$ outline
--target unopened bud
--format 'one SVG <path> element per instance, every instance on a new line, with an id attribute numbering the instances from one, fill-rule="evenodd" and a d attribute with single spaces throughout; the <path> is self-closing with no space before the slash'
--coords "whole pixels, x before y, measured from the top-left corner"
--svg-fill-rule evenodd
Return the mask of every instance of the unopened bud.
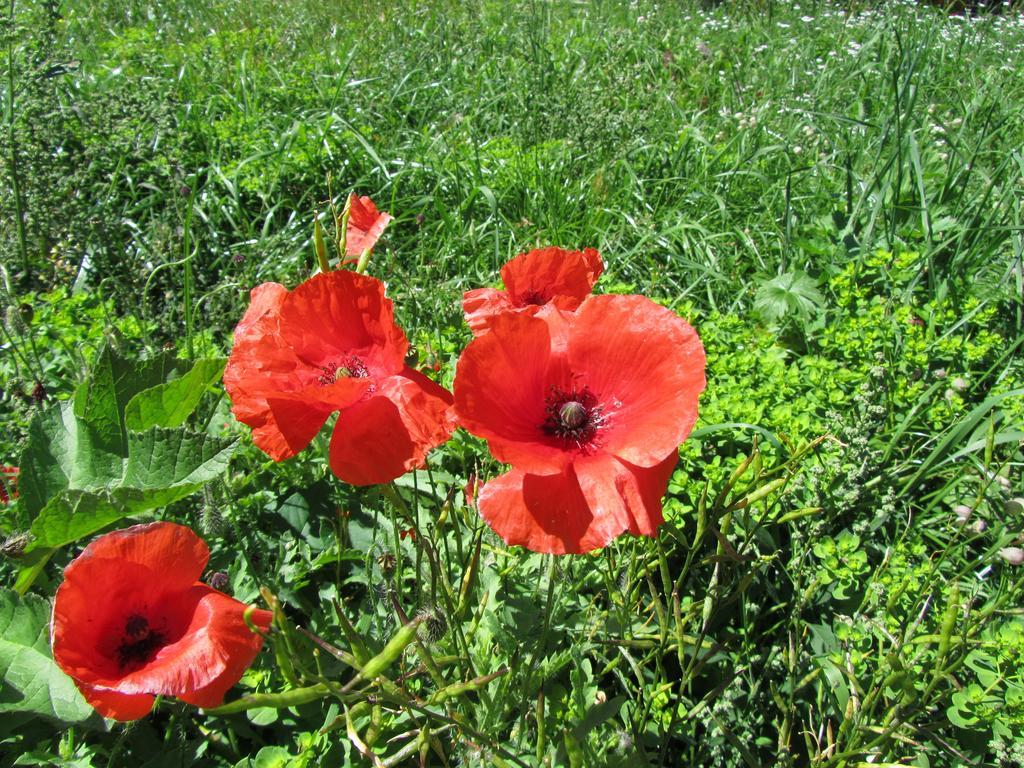
<path id="1" fill-rule="evenodd" d="M 24 552 L 26 548 L 32 539 L 32 535 L 27 532 L 22 532 L 13 534 L 5 539 L 0 545 L 0 555 L 11 558 L 19 558 Z"/>
<path id="2" fill-rule="evenodd" d="M 977 519 L 973 526 L 974 531 L 979 534 L 984 532 L 987 528 L 987 523 L 982 519 Z"/>
<path id="3" fill-rule="evenodd" d="M 999 550 L 999 556 L 1010 565 L 1017 566 L 1024 564 L 1024 550 L 1019 547 L 1006 547 Z"/>
<path id="4" fill-rule="evenodd" d="M 973 511 L 971 507 L 961 504 L 954 507 L 954 512 L 957 518 L 958 524 L 963 525 L 967 523 Z"/>
<path id="5" fill-rule="evenodd" d="M 424 608 L 419 611 L 416 618 L 420 623 L 420 632 L 422 639 L 432 643 L 440 640 L 448 632 L 448 622 L 446 616 L 440 609 L 435 606 L 430 606 Z"/>
<path id="6" fill-rule="evenodd" d="M 226 592 L 229 586 L 229 576 L 224 572 L 218 571 L 208 575 L 207 584 L 212 588 L 222 592 Z"/>

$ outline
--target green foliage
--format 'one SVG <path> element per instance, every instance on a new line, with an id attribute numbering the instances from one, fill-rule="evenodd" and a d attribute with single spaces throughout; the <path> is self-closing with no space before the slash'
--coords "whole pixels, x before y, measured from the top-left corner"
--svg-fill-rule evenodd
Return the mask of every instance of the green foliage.
<path id="1" fill-rule="evenodd" d="M 98 531 L 124 517 L 166 506 L 193 493 L 225 472 L 235 441 L 181 428 L 158 427 L 158 423 L 181 423 L 194 410 L 207 383 L 220 376 L 223 360 L 198 361 L 183 372 L 181 363 L 165 354 L 144 362 L 127 360 L 106 346 L 74 398 L 37 414 L 30 426 L 28 442 L 20 462 L 19 492 L 21 506 L 33 519 L 30 531 L 32 540 L 25 552 L 30 564 L 17 583 L 22 591 L 32 582 L 36 567 L 52 551 Z M 177 382 L 186 382 L 190 396 L 168 403 L 167 392 L 182 391 Z M 170 383 L 163 383 L 171 375 L 182 375 Z"/>
<path id="2" fill-rule="evenodd" d="M 0 144 L 1 210 L 0 465 L 22 463 L 21 499 L 0 509 L 0 528 L 37 535 L 19 566 L 48 595 L 71 553 L 47 551 L 152 508 L 201 529 L 236 598 L 277 602 L 278 629 L 220 716 L 163 701 L 152 718 L 108 733 L 9 712 L 0 725 L 0 765 L 371 765 L 352 733 L 379 759 L 431 765 L 1014 765 L 1022 761 L 1020 575 L 996 553 L 1019 542 L 1024 521 L 1006 499 L 1020 493 L 1024 412 L 1019 256 L 1024 29 L 1012 13 L 958 19 L 908 3 L 876 8 L 768 4 L 457 2 L 359 4 L 107 1 L 18 3 L 4 40 L 9 67 Z M 297 459 L 274 465 L 252 445 L 222 399 L 210 398 L 250 287 L 269 279 L 292 286 L 312 268 L 311 217 L 352 190 L 369 194 L 395 216 L 370 265 L 387 283 L 419 364 L 449 386 L 468 335 L 457 302 L 465 288 L 497 284 L 497 268 L 513 254 L 541 244 L 599 247 L 608 267 L 598 291 L 655 295 L 697 327 L 708 354 L 708 386 L 664 503 L 667 522 L 656 541 L 625 538 L 598 555 L 551 560 L 504 547 L 462 494 L 469 473 L 485 480 L 500 471 L 480 442 L 461 433 L 391 490 L 339 488 L 328 472 L 323 435 Z M 364 666 L 401 633 L 410 620 L 420 631 L 367 680 Z M 28 595 L 12 601 L 40 637 L 45 603 Z M 208 354 L 192 364 L 156 351 L 165 345 Z"/>
<path id="3" fill-rule="evenodd" d="M 94 711 L 84 699 L 70 679 L 59 669 L 50 657 L 49 640 L 49 625 L 50 605 L 46 600 L 34 595 L 21 596 L 7 589 L 0 589 L 0 709 L 6 719 L 12 717 L 12 713 L 28 713 L 45 717 L 61 722 L 73 723 L 84 721 L 94 716 Z M 7 730 L 5 726 L 0 732 L 1 738 Z"/>
<path id="4" fill-rule="evenodd" d="M 813 317 L 823 309 L 824 298 L 818 288 L 817 282 L 802 270 L 795 270 L 776 277 L 763 283 L 758 289 L 754 301 L 754 311 L 768 324 L 782 324 L 788 321 L 805 327 Z"/>

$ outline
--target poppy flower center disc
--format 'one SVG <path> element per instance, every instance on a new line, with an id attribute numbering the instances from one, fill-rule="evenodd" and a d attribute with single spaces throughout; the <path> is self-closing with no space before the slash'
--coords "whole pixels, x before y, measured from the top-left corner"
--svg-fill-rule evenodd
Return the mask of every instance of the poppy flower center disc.
<path id="1" fill-rule="evenodd" d="M 147 618 L 139 614 L 131 614 L 125 621 L 120 643 L 117 647 L 116 651 L 119 667 L 122 672 L 130 671 L 143 666 L 151 660 L 159 649 L 166 643 L 166 636 L 151 626 Z"/>
<path id="2" fill-rule="evenodd" d="M 319 367 L 323 374 L 316 379 L 320 384 L 326 386 L 345 378 L 368 378 L 370 374 L 364 362 L 358 356 L 350 355 L 343 360 Z"/>
<path id="3" fill-rule="evenodd" d="M 593 393 L 586 387 L 565 391 L 553 386 L 545 401 L 545 420 L 541 426 L 543 433 L 563 440 L 565 449 L 575 449 L 587 452 L 596 447 L 598 432 L 607 425 L 607 418 Z"/>

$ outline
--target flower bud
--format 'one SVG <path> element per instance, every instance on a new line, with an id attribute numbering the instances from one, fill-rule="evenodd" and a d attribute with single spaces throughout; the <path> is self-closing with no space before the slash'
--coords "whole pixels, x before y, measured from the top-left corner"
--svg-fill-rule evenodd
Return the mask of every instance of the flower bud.
<path id="1" fill-rule="evenodd" d="M 207 584 L 212 588 L 222 592 L 227 592 L 229 585 L 229 577 L 224 571 L 218 571 L 209 575 L 207 579 Z"/>
<path id="2" fill-rule="evenodd" d="M 26 531 L 9 535 L 0 545 L 0 555 L 15 559 L 22 556 L 27 546 L 32 541 L 32 535 Z"/>
<path id="3" fill-rule="evenodd" d="M 1019 547 L 1006 547 L 999 550 L 999 556 L 1010 565 L 1017 566 L 1024 564 L 1024 550 Z"/>
<path id="4" fill-rule="evenodd" d="M 954 512 L 956 516 L 958 524 L 963 525 L 967 523 L 973 511 L 971 507 L 961 504 L 954 507 Z"/>

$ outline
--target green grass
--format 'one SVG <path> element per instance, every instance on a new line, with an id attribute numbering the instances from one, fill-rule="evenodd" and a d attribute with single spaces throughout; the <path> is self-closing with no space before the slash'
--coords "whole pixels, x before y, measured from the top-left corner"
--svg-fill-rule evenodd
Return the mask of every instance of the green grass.
<path id="1" fill-rule="evenodd" d="M 36 404 L 25 397 L 39 380 L 52 398 L 68 396 L 114 325 L 121 348 L 146 356 L 168 343 L 186 355 L 224 354 L 253 284 L 272 279 L 292 286 L 313 270 L 312 218 L 355 189 L 396 216 L 373 261 L 424 364 L 438 359 L 446 384 L 469 334 L 461 322 L 460 292 L 497 281 L 501 263 L 534 245 L 597 246 L 608 265 L 598 291 L 644 293 L 674 308 L 698 328 L 708 352 L 708 389 L 666 501 L 667 526 L 657 541 L 625 539 L 598 556 L 551 560 L 504 548 L 459 499 L 467 474 L 499 471 L 480 444 L 462 433 L 392 497 L 338 488 L 316 455 L 273 466 L 247 442 L 221 484 L 160 514 L 202 526 L 238 597 L 255 600 L 262 584 L 284 601 L 288 618 L 340 646 L 346 641 L 329 602 L 337 598 L 372 645 L 385 642 L 396 626 L 393 603 L 446 615 L 430 649 L 447 684 L 508 669 L 509 673 L 424 715 L 405 701 L 381 709 L 377 752 L 387 760 L 427 723 L 449 765 L 1017 765 L 1024 733 L 1024 643 L 1021 574 L 997 555 L 1024 532 L 1024 516 L 1006 501 L 1022 494 L 1024 271 L 1024 22 L 1018 11 L 961 19 L 909 4 L 754 3 L 542 2 L 241 3 L 229 1 L 109 2 L 17 3 L 5 36 L 0 250 L 2 323 L 0 464 L 14 464 Z M 25 758 L 79 765 L 320 765 L 363 764 L 346 733 L 340 699 L 217 719 L 168 702 L 147 722 L 107 732 L 43 722 L 0 724 L 1 766 Z M 345 668 L 297 635 L 301 683 L 346 679 Z M 264 654 L 242 686 L 272 693 L 288 687 L 271 654 Z M 15 504 L 0 512 L 0 532 L 24 531 L 30 523 Z M 44 571 L 37 590 L 51 596 L 69 552 Z M 220 402 L 205 412 L 248 440 Z M 414 677 L 413 691 L 425 696 L 440 686 L 434 675 Z M 955 505 L 974 508 L 969 526 L 956 525 Z M 426 654 L 418 648 L 403 661 L 412 673 Z M 398 534 L 412 523 L 421 531 L 416 544 Z M 399 559 L 390 572 L 377 561 L 388 552 Z M 467 585 L 466 605 L 445 603 Z"/>

